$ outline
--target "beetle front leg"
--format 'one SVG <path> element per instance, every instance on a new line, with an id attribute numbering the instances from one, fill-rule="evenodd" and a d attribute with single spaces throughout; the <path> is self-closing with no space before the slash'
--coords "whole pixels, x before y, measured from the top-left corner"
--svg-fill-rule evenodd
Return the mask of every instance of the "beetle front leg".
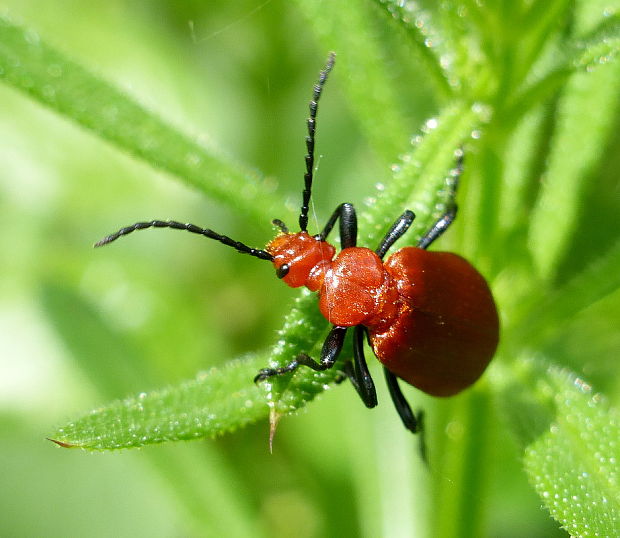
<path id="1" fill-rule="evenodd" d="M 339 218 L 339 230 L 342 249 L 356 246 L 357 234 L 357 219 L 355 210 L 353 205 L 349 203 L 343 203 L 338 206 L 329 219 L 321 233 L 317 235 L 320 240 L 325 241 L 332 229 Z"/>
<path id="2" fill-rule="evenodd" d="M 254 379 L 254 382 L 262 381 L 272 376 L 283 375 L 295 371 L 300 366 L 305 366 L 317 371 L 323 371 L 332 368 L 336 361 L 342 349 L 346 335 L 347 327 L 333 326 L 322 347 L 320 361 L 318 362 L 306 354 L 302 353 L 285 366 L 278 368 L 262 368 Z"/>

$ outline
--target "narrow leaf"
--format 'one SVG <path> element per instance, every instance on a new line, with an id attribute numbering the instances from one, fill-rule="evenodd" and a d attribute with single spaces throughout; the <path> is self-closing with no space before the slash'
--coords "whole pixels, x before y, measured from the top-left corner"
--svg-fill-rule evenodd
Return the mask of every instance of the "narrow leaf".
<path id="1" fill-rule="evenodd" d="M 552 42 L 552 38 L 561 28 L 562 22 L 566 21 L 573 4 L 567 0 L 553 0 L 549 2 L 537 2 L 531 3 L 520 24 L 528 30 L 528 38 L 521 43 L 522 50 L 520 54 L 522 58 L 517 67 L 518 73 L 512 83 L 519 86 L 531 73 L 536 62 L 546 50 L 546 46 Z"/>
<path id="2" fill-rule="evenodd" d="M 543 102 L 561 88 L 572 73 L 576 70 L 583 70 L 589 72 L 614 60 L 620 50 L 620 23 L 618 17 L 612 17 L 584 38 L 580 39 L 575 43 L 567 43 L 554 58 L 554 63 L 550 70 L 539 78 L 528 83 L 526 87 L 522 89 L 509 108 L 506 119 L 511 122 L 516 121 L 532 107 Z"/>
<path id="3" fill-rule="evenodd" d="M 555 409 L 555 415 L 548 431 L 527 447 L 524 460 L 525 468 L 533 485 L 553 517 L 573 536 L 620 536 L 620 487 L 617 463 L 620 459 L 620 423 L 618 413 L 613 409 L 582 380 L 570 374 L 551 368 L 537 383 L 548 396 Z"/>
<path id="4" fill-rule="evenodd" d="M 529 246 L 542 278 L 552 279 L 569 243 L 578 221 L 580 201 L 598 161 L 602 155 L 615 120 L 620 92 L 620 65 L 614 64 L 590 73 L 576 73 L 568 83 L 559 104 L 557 128 L 553 138 L 548 167 L 543 182 L 542 191 L 532 215 L 529 237 Z"/>
<path id="5" fill-rule="evenodd" d="M 152 365 L 144 357 L 140 349 L 134 346 L 86 301 L 72 290 L 58 284 L 46 284 L 41 295 L 44 310 L 70 354 L 78 360 L 82 370 L 98 393 L 107 400 L 126 393 L 157 385 L 158 376 L 154 375 Z M 148 450 L 142 458 L 151 463 L 155 473 L 168 483 L 168 488 L 187 509 L 189 515 L 202 530 L 208 529 L 208 535 L 257 536 L 255 509 L 244 493 L 236 486 L 237 469 L 234 463 L 223 457 L 215 445 L 206 444 Z M 56 430 L 51 437 L 62 446 L 92 448 L 89 443 L 95 438 L 98 450 L 128 446 L 128 425 L 121 421 L 128 414 L 119 410 L 114 403 L 116 412 L 111 412 L 108 406 L 91 411 L 86 420 L 74 422 L 72 427 L 67 427 L 64 434 Z M 179 437 L 183 422 L 174 422 L 174 416 L 168 416 L 167 409 L 158 426 L 149 429 L 147 422 L 154 419 L 143 414 L 134 417 L 133 427 L 142 434 L 143 444 L 158 442 L 161 431 L 166 429 L 172 437 Z M 255 370 L 250 360 L 246 380 L 250 380 Z M 267 408 L 262 400 L 256 403 L 267 413 Z M 131 399 L 123 404 L 132 407 L 136 399 Z M 102 427 L 91 428 L 90 423 L 97 421 Z M 154 403 L 152 394 L 147 405 Z M 147 424 L 138 424 L 143 417 Z M 213 431 L 207 431 L 204 435 L 213 435 Z M 120 422 L 124 425 L 119 428 L 115 426 Z M 147 400 L 145 396 L 137 400 Z"/>
<path id="6" fill-rule="evenodd" d="M 583 68 L 587 70 L 591 70 L 612 60 L 617 59 L 618 52 L 620 52 L 620 15 L 616 14 L 608 17 L 586 36 L 579 40 L 575 47 L 576 51 L 574 62 L 576 66 Z"/>
<path id="7" fill-rule="evenodd" d="M 207 372 L 198 375 L 196 379 L 177 386 L 141 394 L 135 397 L 115 402 L 94 410 L 52 433 L 49 438 L 65 448 L 114 449 L 145 446 L 149 444 L 216 436 L 239 428 L 267 416 L 268 410 L 262 391 L 255 385 L 248 373 L 257 371 L 265 362 L 265 356 L 252 356 L 230 362 L 221 368 L 213 368 Z"/>
<path id="8" fill-rule="evenodd" d="M 388 228 L 405 209 L 413 210 L 417 216 L 412 228 L 398 245 L 414 244 L 444 210 L 448 195 L 446 177 L 456 161 L 455 150 L 462 146 L 481 122 L 479 110 L 465 102 L 455 102 L 443 110 L 437 117 L 428 119 L 422 129 L 424 134 L 413 138 L 411 151 L 402 156 L 399 163 L 393 166 L 393 176 L 389 185 L 381 184 L 375 196 L 370 199 L 371 206 L 368 212 L 362 215 L 362 233 L 365 237 L 365 242 L 371 245 L 377 244 Z"/>
<path id="9" fill-rule="evenodd" d="M 565 285 L 552 292 L 546 291 L 544 299 L 537 295 L 531 297 L 529 307 L 523 309 L 523 313 L 507 333 L 503 344 L 509 349 L 517 350 L 522 348 L 525 341 L 530 349 L 536 349 L 546 340 L 556 335 L 559 327 L 563 327 L 565 320 L 571 319 L 584 309 L 614 292 L 620 288 L 620 242 L 617 242 L 611 249 L 593 262 L 582 272 Z"/>
<path id="10" fill-rule="evenodd" d="M 574 71 L 568 67 L 562 66 L 551 70 L 541 78 L 534 81 L 528 85 L 518 93 L 512 102 L 508 104 L 505 113 L 506 121 L 513 125 L 517 123 L 525 115 L 531 111 L 533 107 L 544 103 L 562 89 L 567 80 Z"/>
<path id="11" fill-rule="evenodd" d="M 149 111 L 130 97 L 96 76 L 49 45 L 34 31 L 22 28 L 0 15 L 0 79 L 62 115 L 74 121 L 125 151 L 145 161 L 154 167 L 169 172 L 185 183 L 192 185 L 218 200 L 253 218 L 265 220 L 284 204 L 275 198 L 261 182 L 262 178 L 254 171 L 236 164 L 203 143 L 191 138 Z"/>
<path id="12" fill-rule="evenodd" d="M 395 20 L 405 31 L 409 41 L 421 65 L 441 97 L 447 98 L 453 94 L 448 75 L 441 64 L 439 54 L 437 50 L 437 45 L 441 45 L 442 39 L 434 27 L 429 13 L 424 11 L 414 2 L 399 2 L 392 0 L 373 0 L 390 19 Z"/>

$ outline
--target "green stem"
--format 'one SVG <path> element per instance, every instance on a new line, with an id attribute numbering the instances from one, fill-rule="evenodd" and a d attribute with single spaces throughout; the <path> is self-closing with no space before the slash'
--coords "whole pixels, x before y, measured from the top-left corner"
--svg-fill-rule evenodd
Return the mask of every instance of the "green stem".
<path id="1" fill-rule="evenodd" d="M 487 393 L 477 390 L 473 390 L 463 396 L 451 401 L 448 410 L 450 414 L 447 422 L 446 431 L 452 442 L 448 442 L 436 460 L 431 459 L 432 470 L 437 474 L 434 505 L 436 509 L 433 514 L 433 536 L 450 538 L 467 537 L 478 537 L 483 535 L 485 494 L 486 482 L 484 478 L 488 464 L 488 444 L 484 434 L 487 430 L 489 419 Z"/>

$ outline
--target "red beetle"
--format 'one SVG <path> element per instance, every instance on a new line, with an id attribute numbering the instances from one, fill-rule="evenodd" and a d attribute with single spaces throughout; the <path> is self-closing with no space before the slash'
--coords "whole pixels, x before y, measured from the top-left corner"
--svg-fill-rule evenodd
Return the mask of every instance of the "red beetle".
<path id="1" fill-rule="evenodd" d="M 365 334 L 384 371 L 391 396 L 404 425 L 415 434 L 421 425 L 400 390 L 397 377 L 433 396 L 451 396 L 470 386 L 480 377 L 495 353 L 499 336 L 499 322 L 495 304 L 487 283 L 474 267 L 461 257 L 451 253 L 426 251 L 427 247 L 447 229 L 456 217 L 455 190 L 462 168 L 462 151 L 455 170 L 451 198 L 446 211 L 414 247 L 402 248 L 383 261 L 388 250 L 409 228 L 416 216 L 408 209 L 397 219 L 376 250 L 356 246 L 357 220 L 354 207 L 346 202 L 338 206 L 321 232 L 311 237 L 307 231 L 309 205 L 313 177 L 315 132 L 317 108 L 322 89 L 336 58 L 332 52 L 314 88 L 308 125 L 305 183 L 298 233 L 290 233 L 282 221 L 274 220 L 281 232 L 261 251 L 207 229 L 174 221 L 138 222 L 102 239 L 94 246 L 101 246 L 133 231 L 153 227 L 182 229 L 214 239 L 248 255 L 273 262 L 278 277 L 291 287 L 305 287 L 318 293 L 321 313 L 333 326 L 323 346 L 319 362 L 303 353 L 281 368 L 263 368 L 254 379 L 258 381 L 292 372 L 302 365 L 318 371 L 333 368 L 341 351 L 348 328 L 354 327 L 353 358 L 344 363 L 344 371 L 368 408 L 377 405 L 375 386 L 366 364 L 363 348 Z M 339 253 L 325 240 L 338 220 L 342 249 Z"/>

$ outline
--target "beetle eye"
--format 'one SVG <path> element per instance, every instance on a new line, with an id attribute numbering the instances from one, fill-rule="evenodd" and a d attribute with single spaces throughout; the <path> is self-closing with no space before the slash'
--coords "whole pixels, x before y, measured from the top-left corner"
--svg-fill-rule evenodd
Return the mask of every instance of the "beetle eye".
<path id="1" fill-rule="evenodd" d="M 288 264 L 284 264 L 282 265 L 276 269 L 276 274 L 277 278 L 281 279 L 285 277 L 288 274 L 290 267 Z"/>

